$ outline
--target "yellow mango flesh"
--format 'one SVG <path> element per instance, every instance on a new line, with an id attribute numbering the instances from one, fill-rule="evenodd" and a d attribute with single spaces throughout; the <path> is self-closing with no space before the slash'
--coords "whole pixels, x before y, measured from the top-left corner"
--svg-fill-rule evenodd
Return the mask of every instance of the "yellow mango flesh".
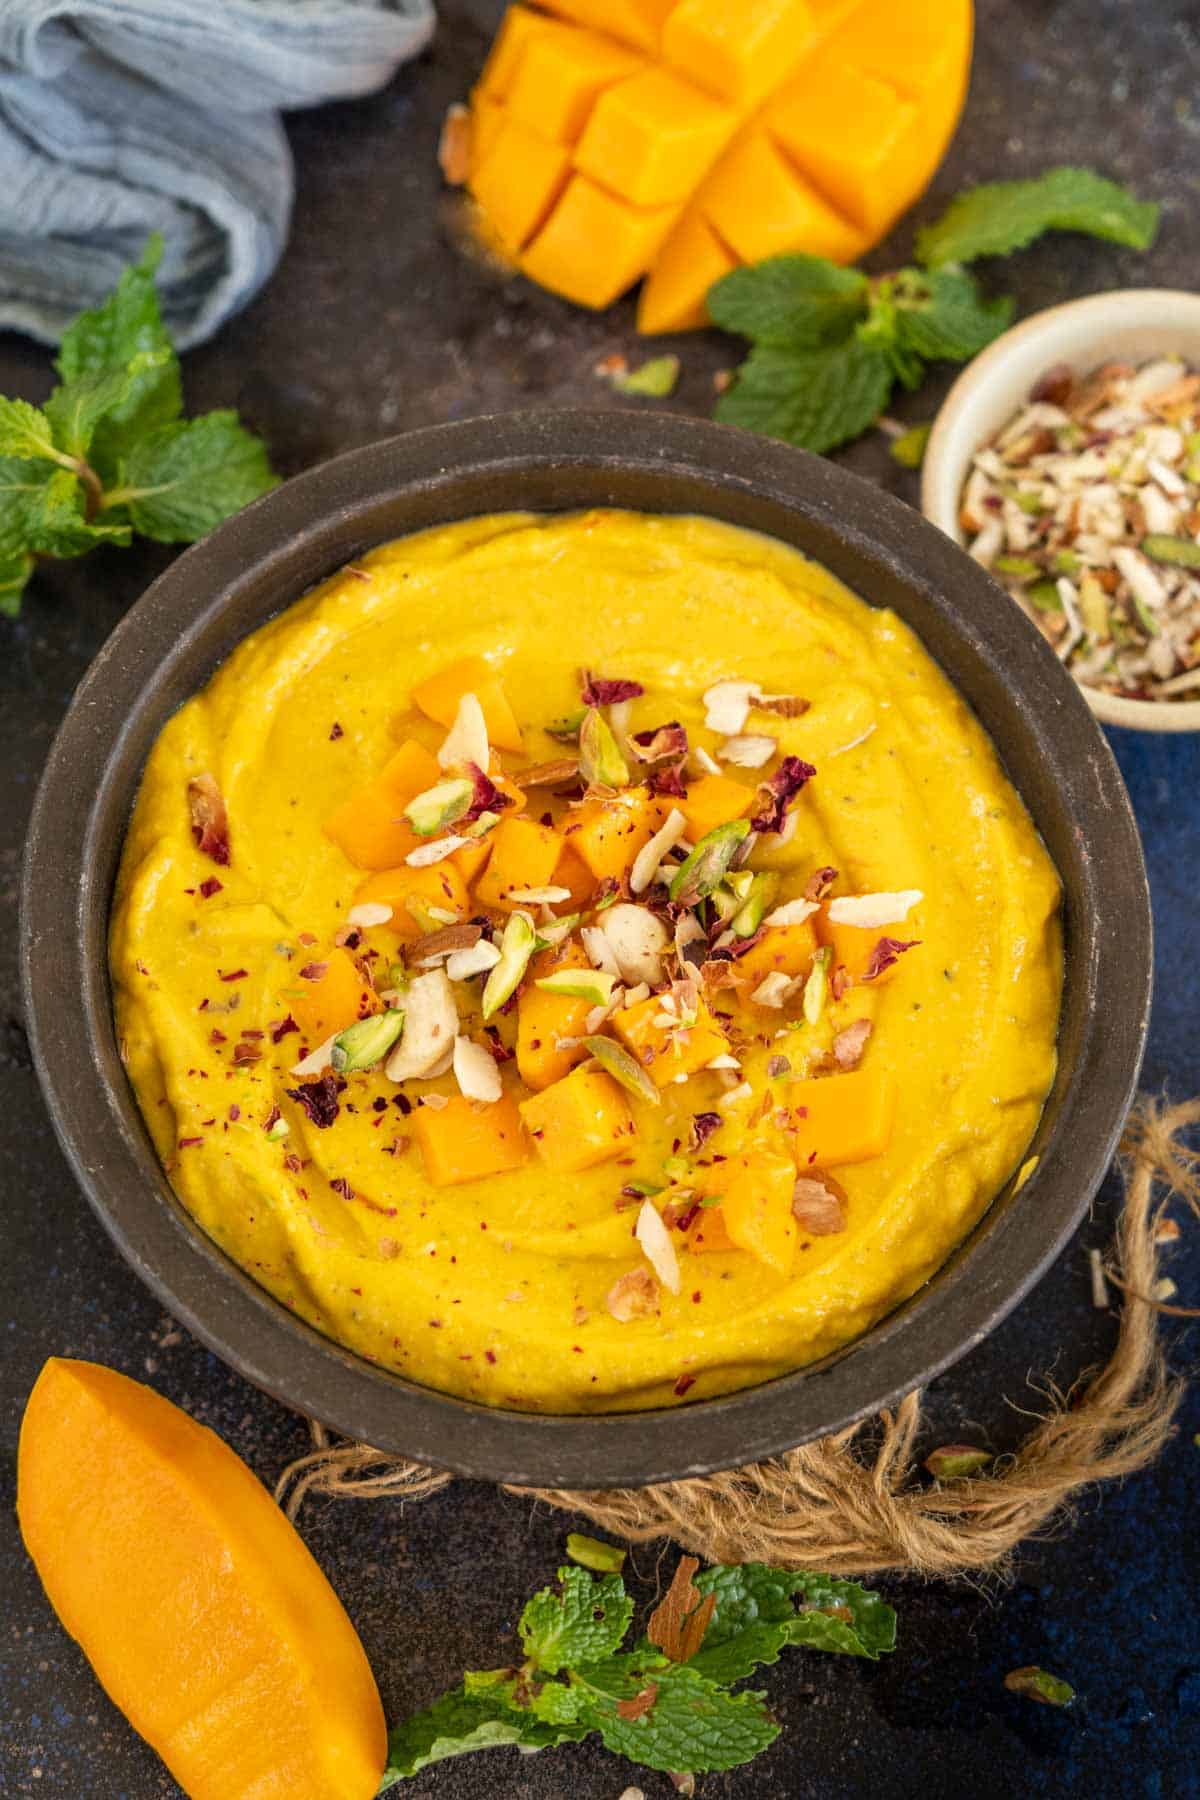
<path id="1" fill-rule="evenodd" d="M 106 1690 L 193 1800 L 371 1800 L 385 1766 L 386 1738 L 382 1707 L 361 1643 L 325 1576 L 268 1492 L 221 1439 L 157 1394 L 115 1371 L 85 1362 L 53 1358 L 45 1364 L 25 1409 L 18 1458 L 18 1511 L 24 1540 L 63 1627 L 78 1641 Z"/>
<path id="2" fill-rule="evenodd" d="M 510 6 L 474 95 L 470 187 L 494 232 L 531 278 L 583 305 L 602 308 L 644 276 L 638 327 L 645 333 L 687 329 L 705 324 L 707 288 L 738 263 L 795 250 L 846 262 L 861 256 L 921 194 L 941 160 L 965 99 L 973 31 L 972 0 L 728 0 L 547 0 L 544 8 Z"/>
<path id="3" fill-rule="evenodd" d="M 475 1181 L 518 1169 L 528 1158 L 528 1147 L 517 1105 L 511 1094 L 505 1094 L 495 1103 L 479 1104 L 461 1095 L 451 1096 L 440 1109 L 421 1105 L 412 1116 L 413 1133 L 422 1156 L 425 1172 L 430 1182 L 439 1187 Z"/>
<path id="4" fill-rule="evenodd" d="M 587 1413 L 670 1404 L 684 1358 L 698 1377 L 687 1399 L 739 1388 L 822 1356 L 855 1336 L 925 1281 L 1025 1157 L 1052 1074 L 1061 969 L 1055 872 L 979 723 L 910 630 L 785 545 L 710 520 L 601 511 L 475 518 L 382 546 L 298 601 L 251 637 L 168 722 L 148 761 L 113 904 L 111 954 L 118 1032 L 148 1129 L 181 1201 L 218 1245 L 308 1324 L 404 1376 L 485 1404 Z M 632 732 L 678 717 L 693 744 L 715 750 L 701 695 L 723 679 L 810 699 L 803 718 L 769 720 L 783 750 L 815 765 L 786 844 L 754 850 L 780 877 L 777 905 L 802 892 L 816 868 L 836 867 L 840 894 L 920 888 L 919 948 L 902 957 L 889 983 L 854 986 L 812 1025 L 773 1037 L 784 1021 L 722 989 L 711 999 L 716 1023 L 734 1041 L 753 1096 L 730 1109 L 703 1154 L 742 1155 L 776 1053 L 801 1077 L 857 1016 L 874 1023 L 861 1068 L 892 1072 L 901 1097 L 882 1153 L 833 1170 L 848 1196 L 846 1231 L 800 1244 L 786 1279 L 743 1248 L 693 1258 L 680 1233 L 682 1295 L 662 1294 L 660 1318 L 621 1326 L 604 1306 L 614 1280 L 640 1260 L 621 1186 L 656 1181 L 698 1112 L 720 1109 L 734 1076 L 706 1070 L 659 1088 L 660 1107 L 627 1097 L 638 1128 L 619 1156 L 563 1176 L 533 1149 L 518 1169 L 436 1186 L 383 1072 L 352 1074 L 336 1124 L 319 1130 L 286 1095 L 300 1042 L 293 1032 L 244 1069 L 231 1056 L 238 1029 L 281 1017 L 302 930 L 319 940 L 302 954 L 320 959 L 368 882 L 320 828 L 345 794 L 369 784 L 395 748 L 391 724 L 421 685 L 464 657 L 484 656 L 502 675 L 531 763 L 564 755 L 543 727 L 579 707 L 579 668 L 598 664 L 596 618 L 604 620 L 601 670 L 645 683 L 629 719 Z M 195 770 L 211 770 L 229 807 L 234 855 L 218 895 L 198 898 L 207 866 L 191 837 L 185 786 Z M 365 932 L 384 975 L 397 947 L 391 924 Z M 531 788 L 533 818 L 550 809 L 560 824 L 583 810 Z M 278 1104 L 292 1136 L 273 1144 L 261 1128 Z M 407 728 L 435 748 L 445 729 L 422 716 Z M 411 1086 L 453 1100 L 451 1073 Z M 504 1064 L 505 1089 L 527 1092 L 513 1063 Z M 511 1043 L 520 1005 L 497 1022 Z M 249 976 L 229 987 L 216 974 L 241 967 Z M 769 1081 L 783 1107 L 789 1083 Z"/>
<path id="5" fill-rule="evenodd" d="M 629 1153 L 636 1127 L 621 1088 L 608 1074 L 591 1063 L 520 1103 L 520 1114 L 542 1161 L 557 1174 L 573 1174 Z"/>

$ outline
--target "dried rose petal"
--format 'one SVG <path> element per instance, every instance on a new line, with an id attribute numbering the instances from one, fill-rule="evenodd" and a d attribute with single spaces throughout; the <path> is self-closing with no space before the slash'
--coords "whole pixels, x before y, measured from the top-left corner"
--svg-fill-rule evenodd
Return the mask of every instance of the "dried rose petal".
<path id="1" fill-rule="evenodd" d="M 883 935 L 874 945 L 863 976 L 863 982 L 872 981 L 898 961 L 900 955 L 918 945 L 922 940 L 903 941 Z"/>
<path id="2" fill-rule="evenodd" d="M 513 804 L 512 797 L 502 792 L 485 772 L 476 763 L 468 762 L 467 770 L 474 784 L 474 793 L 468 810 L 456 823 L 474 822 L 485 812 L 497 812 Z"/>
<path id="3" fill-rule="evenodd" d="M 830 866 L 825 866 L 815 871 L 810 877 L 806 885 L 803 896 L 806 900 L 819 902 L 823 899 L 838 877 L 838 870 Z"/>
<path id="4" fill-rule="evenodd" d="M 811 708 L 811 702 L 804 698 L 788 696 L 772 696 L 758 695 L 756 701 L 756 706 L 761 710 L 765 710 L 787 719 L 803 716 Z"/>
<path id="5" fill-rule="evenodd" d="M 281 1020 L 271 1026 L 270 1031 L 272 1043 L 278 1043 L 290 1033 L 299 1031 L 299 1025 L 289 1013 Z"/>
<path id="6" fill-rule="evenodd" d="M 687 756 L 689 747 L 686 729 L 677 721 L 671 721 L 666 724 L 634 734 L 630 741 L 630 746 L 636 759 L 647 764 L 654 764 L 666 761 L 679 761 Z"/>
<path id="7" fill-rule="evenodd" d="M 306 1083 L 295 1089 L 285 1090 L 286 1094 L 300 1106 L 314 1125 L 323 1130 L 333 1124 L 339 1112 L 339 1085 L 334 1075 L 328 1074 L 318 1081 Z"/>
<path id="8" fill-rule="evenodd" d="M 872 1021 L 862 1017 L 849 1025 L 834 1038 L 832 1045 L 833 1058 L 841 1070 L 852 1070 L 858 1066 L 873 1028 Z"/>
<path id="9" fill-rule="evenodd" d="M 723 1123 L 720 1115 L 713 1111 L 706 1111 L 693 1115 L 691 1131 L 691 1148 L 699 1150 Z"/>
<path id="10" fill-rule="evenodd" d="M 617 1321 L 623 1323 L 652 1315 L 658 1311 L 658 1284 L 647 1270 L 638 1268 L 629 1271 L 617 1278 L 608 1292 L 605 1303 L 608 1311 Z"/>
<path id="11" fill-rule="evenodd" d="M 844 1231 L 846 1224 L 846 1197 L 843 1190 L 827 1175 L 798 1177 L 793 1189 L 792 1212 L 803 1230 L 814 1236 L 832 1235 Z"/>
<path id="12" fill-rule="evenodd" d="M 641 697 L 645 691 L 643 685 L 639 682 L 617 678 L 601 678 L 585 670 L 582 700 L 585 707 L 595 707 L 615 704 Z"/>
<path id="13" fill-rule="evenodd" d="M 783 828 L 788 805 L 817 773 L 815 767 L 796 756 L 786 756 L 776 771 L 757 789 L 762 809 L 752 817 L 751 824 L 756 831 L 779 833 Z"/>
<path id="14" fill-rule="evenodd" d="M 192 834 L 198 848 L 220 866 L 229 866 L 231 853 L 229 821 L 224 799 L 214 777 L 208 772 L 190 779 L 187 790 Z"/>

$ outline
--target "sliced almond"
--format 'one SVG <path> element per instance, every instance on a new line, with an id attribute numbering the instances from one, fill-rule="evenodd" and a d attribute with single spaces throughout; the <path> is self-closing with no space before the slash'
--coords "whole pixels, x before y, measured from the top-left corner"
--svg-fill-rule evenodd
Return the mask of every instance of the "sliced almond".
<path id="1" fill-rule="evenodd" d="M 437 754 L 438 763 L 442 768 L 462 767 L 471 763 L 484 772 L 488 769 L 490 757 L 486 723 L 480 702 L 474 693 L 468 692 L 461 696 L 454 723 Z"/>
<path id="2" fill-rule="evenodd" d="M 405 994 L 405 1027 L 403 1037 L 388 1058 L 385 1068 L 388 1078 L 395 1083 L 428 1075 L 451 1054 L 458 1029 L 458 1013 L 445 969 L 438 968 L 416 977 Z"/>
<path id="3" fill-rule="evenodd" d="M 445 966 L 448 977 L 453 981 L 462 981 L 491 970 L 499 962 L 501 953 L 496 945 L 482 938 L 471 947 L 455 951 L 447 957 Z"/>
<path id="4" fill-rule="evenodd" d="M 514 888 L 508 890 L 508 898 L 523 904 L 536 904 L 551 905 L 571 898 L 571 889 L 560 886 L 542 886 L 544 887 Z"/>
<path id="5" fill-rule="evenodd" d="M 691 755 L 698 768 L 705 774 L 715 775 L 720 773 L 720 766 L 708 751 L 701 746 L 697 745 L 692 748 Z"/>
<path id="6" fill-rule="evenodd" d="M 663 824 L 637 855 L 632 866 L 629 885 L 632 893 L 639 894 L 652 884 L 660 865 L 669 853 L 686 836 L 687 822 L 683 814 L 673 807 Z"/>
<path id="7" fill-rule="evenodd" d="M 768 926 L 784 927 L 797 925 L 803 923 L 818 910 L 818 902 L 800 898 L 783 903 L 765 916 L 763 923 Z"/>
<path id="8" fill-rule="evenodd" d="M 838 1033 L 831 1046 L 833 1058 L 840 1070 L 846 1071 L 856 1068 L 861 1061 L 864 1050 L 873 1028 L 872 1021 L 861 1017 Z"/>
<path id="9" fill-rule="evenodd" d="M 764 977 L 750 996 L 753 1003 L 759 1006 L 773 1008 L 781 1008 L 793 985 L 793 978 L 780 971 L 774 971 Z"/>
<path id="10" fill-rule="evenodd" d="M 722 681 L 711 686 L 702 696 L 706 711 L 705 723 L 707 728 L 725 737 L 735 736 L 741 733 L 748 718 L 756 693 L 754 684 L 742 681 Z"/>
<path id="11" fill-rule="evenodd" d="M 865 928 L 874 928 L 903 922 L 924 897 L 921 890 L 902 890 L 836 898 L 828 902 L 827 913 L 830 922 Z"/>
<path id="12" fill-rule="evenodd" d="M 373 902 L 366 902 L 353 906 L 346 915 L 349 925 L 356 928 L 370 928 L 385 924 L 393 917 L 393 908 L 383 903 Z"/>
<path id="13" fill-rule="evenodd" d="M 481 940 L 481 929 L 477 924 L 455 923 L 424 935 L 412 946 L 411 957 L 413 966 L 420 968 L 430 968 L 440 960 L 448 958 L 451 953 L 470 949 Z"/>
<path id="14" fill-rule="evenodd" d="M 793 1190 L 792 1211 L 802 1229 L 813 1236 L 832 1235 L 844 1231 L 846 1223 L 846 1195 L 829 1176 L 805 1176 L 797 1179 Z"/>
<path id="15" fill-rule="evenodd" d="M 460 1036 L 454 1041 L 452 1067 L 461 1092 L 468 1099 L 485 1103 L 493 1103 L 501 1098 L 502 1086 L 498 1067 L 491 1052 L 467 1038 Z"/>
<path id="16" fill-rule="evenodd" d="M 458 850 L 468 846 L 473 841 L 465 837 L 451 835 L 418 846 L 405 857 L 406 865 L 417 867 L 430 866 L 453 855 Z"/>
<path id="17" fill-rule="evenodd" d="M 616 961 L 620 978 L 628 985 L 647 984 L 656 989 L 663 981 L 663 958 L 672 940 L 666 924 L 646 907 L 619 902 L 605 912 L 602 931 L 606 946 Z"/>
<path id="18" fill-rule="evenodd" d="M 775 738 L 765 735 L 738 735 L 726 739 L 719 747 L 717 754 L 719 759 L 727 763 L 742 767 L 757 768 L 764 766 L 778 750 L 778 743 Z"/>
<path id="19" fill-rule="evenodd" d="M 666 1226 L 653 1202 L 647 1198 L 640 1210 L 636 1225 L 636 1236 L 660 1281 L 672 1294 L 678 1294 L 682 1285 L 677 1254 Z"/>
<path id="20" fill-rule="evenodd" d="M 289 1070 L 292 1075 L 302 1077 L 321 1074 L 332 1067 L 332 1049 L 338 1035 L 336 1031 Z"/>
<path id="21" fill-rule="evenodd" d="M 598 926 L 583 926 L 580 933 L 582 944 L 592 966 L 618 979 L 621 977 L 620 965 L 602 927 Z"/>
<path id="22" fill-rule="evenodd" d="M 654 1315 L 658 1310 L 659 1291 L 657 1283 L 648 1270 L 638 1268 L 629 1271 L 617 1278 L 609 1290 L 605 1302 L 608 1312 L 619 1322 L 624 1323 Z"/>

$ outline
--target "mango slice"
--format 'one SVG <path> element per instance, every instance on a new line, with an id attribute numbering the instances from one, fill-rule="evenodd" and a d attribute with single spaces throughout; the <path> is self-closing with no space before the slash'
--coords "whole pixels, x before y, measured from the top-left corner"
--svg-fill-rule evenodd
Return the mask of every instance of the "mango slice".
<path id="1" fill-rule="evenodd" d="M 460 1095 L 450 1097 L 441 1109 L 420 1105 L 411 1116 L 411 1126 L 424 1162 L 425 1173 L 435 1186 L 454 1185 L 517 1169 L 528 1159 L 528 1149 L 517 1104 L 508 1092 L 497 1101 L 482 1105 Z"/>
<path id="2" fill-rule="evenodd" d="M 570 938 L 558 949 L 543 952 L 531 962 L 527 980 L 520 991 L 516 1050 L 518 1070 L 524 1083 L 537 1092 L 564 1078 L 588 1052 L 580 1042 L 560 1047 L 559 1039 L 582 1039 L 593 1002 L 578 996 L 557 994 L 536 987 L 537 980 L 558 970 L 571 968 L 586 969 L 591 966 L 581 946 Z"/>
<path id="3" fill-rule="evenodd" d="M 471 189 L 495 233 L 531 278 L 581 304 L 602 308 L 644 276 L 638 328 L 647 333 L 704 325 L 707 288 L 738 263 L 798 250 L 846 262 L 858 258 L 920 196 L 945 152 L 965 98 L 973 34 L 973 0 L 542 0 L 542 6 L 511 5 L 472 99 Z"/>
<path id="4" fill-rule="evenodd" d="M 520 1114 L 541 1158 L 555 1173 L 574 1173 L 621 1155 L 629 1149 L 636 1129 L 622 1090 L 610 1076 L 594 1064 L 588 1064 L 520 1103 Z"/>
<path id="5" fill-rule="evenodd" d="M 24 1540 L 61 1623 L 82 1647 L 103 1686 L 193 1800 L 330 1800 L 368 1800 L 377 1790 L 387 1754 L 382 1705 L 361 1644 L 338 1598 L 290 1523 L 246 1466 L 219 1438 L 153 1391 L 108 1368 L 56 1357 L 45 1364 L 25 1409 L 18 1456 L 18 1511 Z"/>
<path id="6" fill-rule="evenodd" d="M 887 1071 L 869 1067 L 845 1073 L 791 1082 L 786 1091 L 786 1102 L 796 1128 L 791 1138 L 798 1168 L 802 1174 L 810 1167 L 823 1168 L 869 1160 L 885 1152 L 892 1137 L 897 1100 L 896 1079 Z"/>
<path id="7" fill-rule="evenodd" d="M 520 727 L 499 677 L 482 656 L 471 656 L 451 665 L 416 686 L 412 692 L 412 703 L 435 722 L 449 729 L 454 724 L 461 698 L 466 692 L 474 692 L 484 716 L 489 743 L 495 748 L 522 752 L 523 742 Z"/>
<path id="8" fill-rule="evenodd" d="M 477 903 L 486 909 L 511 910 L 528 903 L 523 898 L 523 891 L 541 889 L 554 885 L 553 877 L 562 849 L 561 839 L 553 829 L 530 820 L 505 814 L 489 834 L 491 853 L 485 870 L 475 881 L 474 892 Z"/>
<path id="9" fill-rule="evenodd" d="M 442 772 L 434 756 L 416 741 L 403 742 L 374 781 L 349 797 L 325 823 L 324 832 L 356 866 L 366 869 L 387 869 L 399 863 L 422 841 L 403 817 L 404 807 L 416 796 L 440 779 Z"/>
<path id="10" fill-rule="evenodd" d="M 293 1016 L 310 1048 L 314 1048 L 334 1033 L 381 1010 L 382 1004 L 371 984 L 364 979 L 353 959 L 344 948 L 336 947 L 326 953 L 314 950 L 312 960 L 301 962 L 299 956 L 293 959 L 287 993 L 280 1002 Z M 304 975 L 305 968 L 315 971 L 311 978 Z"/>
<path id="11" fill-rule="evenodd" d="M 356 904 L 373 903 L 391 906 L 393 915 L 385 927 L 405 941 L 414 940 L 424 933 L 467 918 L 471 910 L 465 875 L 456 864 L 458 856 L 475 855 L 478 848 L 473 845 L 454 856 L 424 867 L 403 866 L 373 874 L 359 886 L 355 896 Z M 452 919 L 442 918 L 440 914 L 452 914 Z"/>
<path id="12" fill-rule="evenodd" d="M 643 1066 L 656 1086 L 664 1087 L 705 1067 L 716 1057 L 729 1051 L 728 1040 L 705 1002 L 698 1002 L 694 1022 L 688 1026 L 659 1023 L 666 1018 L 661 996 L 651 994 L 650 998 L 616 1012 L 612 1021 L 616 1033 Z"/>

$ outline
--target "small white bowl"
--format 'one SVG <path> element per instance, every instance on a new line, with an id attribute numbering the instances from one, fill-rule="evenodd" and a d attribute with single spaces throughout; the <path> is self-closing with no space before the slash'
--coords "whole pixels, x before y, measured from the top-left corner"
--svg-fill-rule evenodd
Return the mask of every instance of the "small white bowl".
<path id="1" fill-rule="evenodd" d="M 967 366 L 950 391 L 936 419 L 923 460 L 921 503 L 925 516 L 960 544 L 963 538 L 958 522 L 960 499 L 974 452 L 1022 407 L 1039 378 L 1054 365 L 1065 363 L 1081 375 L 1112 359 L 1138 363 L 1173 353 L 1200 370 L 1200 294 L 1158 289 L 1120 291 L 1092 296 L 1037 313 L 1005 333 Z M 1105 723 L 1154 731 L 1200 731 L 1200 700 L 1175 702 L 1132 701 L 1079 684 L 1093 712 Z"/>

